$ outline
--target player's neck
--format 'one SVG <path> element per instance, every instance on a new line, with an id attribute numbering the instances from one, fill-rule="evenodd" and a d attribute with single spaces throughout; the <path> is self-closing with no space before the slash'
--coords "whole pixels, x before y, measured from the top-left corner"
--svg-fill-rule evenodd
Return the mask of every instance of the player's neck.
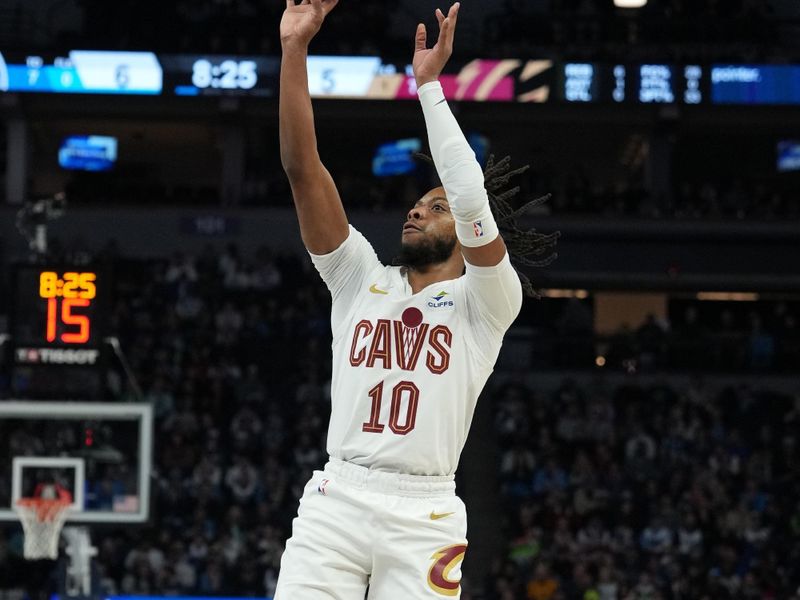
<path id="1" fill-rule="evenodd" d="M 413 294 L 417 293 L 426 287 L 440 281 L 445 281 L 455 279 L 461 276 L 464 270 L 464 262 L 460 252 L 454 252 L 452 256 L 446 261 L 420 267 L 408 268 L 406 270 L 409 285 Z"/>

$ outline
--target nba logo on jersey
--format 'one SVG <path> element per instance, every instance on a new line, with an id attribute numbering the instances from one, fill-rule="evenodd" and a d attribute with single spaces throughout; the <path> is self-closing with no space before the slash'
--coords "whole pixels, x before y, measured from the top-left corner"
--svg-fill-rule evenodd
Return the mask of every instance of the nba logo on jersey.
<path id="1" fill-rule="evenodd" d="M 323 479 L 318 486 L 318 492 L 323 495 L 327 495 L 326 487 L 329 482 L 329 479 Z"/>
<path id="2" fill-rule="evenodd" d="M 473 226 L 475 235 L 475 237 L 481 237 L 485 234 L 484 233 L 481 221 L 475 221 L 477 222 L 473 222 Z"/>

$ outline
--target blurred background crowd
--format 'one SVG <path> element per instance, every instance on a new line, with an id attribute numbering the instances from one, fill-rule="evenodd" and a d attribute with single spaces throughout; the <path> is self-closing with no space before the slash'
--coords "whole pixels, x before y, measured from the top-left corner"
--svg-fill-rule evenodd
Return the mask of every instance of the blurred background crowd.
<path id="1" fill-rule="evenodd" d="M 798 573 L 788 557 L 797 555 L 798 504 L 796 423 L 800 409 L 800 395 L 792 397 L 747 384 L 711 391 L 700 378 L 680 387 L 663 381 L 647 385 L 632 383 L 613 386 L 599 377 L 584 387 L 567 378 L 551 396 L 514 384 L 495 390 L 496 430 L 502 453 L 498 464 L 508 518 L 508 553 L 494 564 L 490 580 L 491 598 L 539 600 L 557 598 L 637 599 L 642 598 L 740 598 L 795 597 Z"/>
<path id="2" fill-rule="evenodd" d="M 689 380 L 671 378 L 669 361 L 676 328 L 702 336 L 722 327 L 707 317 L 719 312 L 678 301 L 678 323 L 651 323 L 626 335 L 625 350 L 611 351 L 606 367 L 577 363 L 583 385 L 566 375 L 552 392 L 525 383 L 526 373 L 502 367 L 481 401 L 490 405 L 494 431 L 489 440 L 497 466 L 496 490 L 504 514 L 500 550 L 485 582 L 466 580 L 464 598 L 509 599 L 788 598 L 797 586 L 800 524 L 797 427 L 800 416 L 800 398 L 752 382 L 722 386 L 705 384 L 707 340 L 692 353 L 682 348 L 681 373 L 696 372 Z M 302 256 L 276 255 L 266 249 L 245 257 L 233 246 L 154 262 L 113 257 L 117 282 L 113 322 L 144 393 L 139 399 L 120 374 L 109 377 L 110 393 L 122 400 L 143 400 L 153 405 L 156 418 L 153 519 L 147 528 L 98 528 L 94 541 L 100 550 L 96 562 L 108 593 L 270 595 L 275 584 L 280 557 L 300 493 L 312 470 L 324 464 L 328 403 L 329 299 Z M 769 359 L 758 353 L 763 343 L 734 343 L 738 362 L 719 361 L 720 368 L 756 374 L 772 369 L 797 369 L 799 356 L 781 354 L 785 320 L 795 318 L 796 303 L 748 303 L 748 310 L 723 318 L 742 339 L 752 338 L 756 322 L 771 340 Z M 547 299 L 525 305 L 525 312 L 546 312 L 557 328 L 592 318 L 590 304 L 573 299 Z M 0 546 L 0 585 L 21 567 L 21 530 L 5 527 Z M 125 492 L 131 472 L 123 463 L 92 484 L 111 491 L 105 501 Z M 659 375 L 653 379 L 623 378 L 630 358 Z M 468 485 L 463 491 L 469 505 L 475 492 Z M 595 348 L 589 325 L 584 343 Z"/>

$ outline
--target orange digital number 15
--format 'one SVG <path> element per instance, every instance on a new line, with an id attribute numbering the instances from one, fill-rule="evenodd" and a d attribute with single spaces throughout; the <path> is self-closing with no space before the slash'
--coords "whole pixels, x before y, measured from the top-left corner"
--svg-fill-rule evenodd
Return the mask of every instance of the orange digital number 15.
<path id="1" fill-rule="evenodd" d="M 62 302 L 60 314 L 61 322 L 65 325 L 78 327 L 77 332 L 63 332 L 59 338 L 63 343 L 80 344 L 88 341 L 90 336 L 90 318 L 86 315 L 76 315 L 72 313 L 73 307 L 86 307 L 90 306 L 90 300 L 79 298 L 64 298 Z M 51 342 L 56 341 L 58 310 L 58 298 L 50 297 L 47 301 L 46 341 Z"/>

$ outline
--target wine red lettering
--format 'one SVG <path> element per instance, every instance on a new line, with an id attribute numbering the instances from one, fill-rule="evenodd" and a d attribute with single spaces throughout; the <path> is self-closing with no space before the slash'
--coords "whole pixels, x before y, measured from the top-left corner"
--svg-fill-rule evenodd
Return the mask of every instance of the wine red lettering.
<path id="1" fill-rule="evenodd" d="M 373 325 L 367 320 L 362 320 L 355 326 L 350 355 L 350 362 L 352 366 L 356 367 L 360 365 L 364 362 L 366 355 L 364 347 L 362 347 L 360 351 L 356 352 L 359 342 L 369 336 L 373 329 Z"/>
<path id="2" fill-rule="evenodd" d="M 380 360 L 383 364 L 383 369 L 391 369 L 391 328 L 389 320 L 379 319 L 375 328 L 369 353 L 367 360 L 367 366 L 371 367 L 375 366 L 376 361 Z"/>
<path id="3" fill-rule="evenodd" d="M 450 356 L 449 350 L 452 345 L 452 333 L 448 328 L 442 325 L 438 325 L 431 330 L 429 341 L 429 345 L 432 351 L 428 351 L 426 365 L 432 374 L 442 374 L 449 368 Z M 437 356 L 432 352 L 436 352 Z"/>

